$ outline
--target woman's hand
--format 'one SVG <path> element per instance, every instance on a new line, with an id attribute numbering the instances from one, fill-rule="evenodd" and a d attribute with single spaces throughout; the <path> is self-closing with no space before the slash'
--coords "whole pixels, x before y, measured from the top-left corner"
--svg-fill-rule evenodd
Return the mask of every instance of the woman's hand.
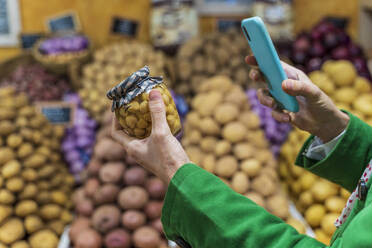
<path id="1" fill-rule="evenodd" d="M 282 86 L 283 90 L 290 95 L 295 96 L 299 104 L 299 112 L 294 113 L 278 110 L 274 99 L 270 96 L 267 88 L 258 90 L 257 94 L 261 104 L 265 105 L 273 109 L 272 115 L 277 121 L 284 122 L 289 122 L 301 129 L 309 132 L 319 137 L 324 142 L 328 142 L 341 133 L 346 127 L 349 120 L 349 116 L 338 109 L 334 104 L 331 99 L 314 84 L 311 81 L 303 72 L 283 62 L 281 63 L 287 75 L 288 79 L 282 82 Z M 257 63 L 254 56 L 246 56 L 246 63 L 254 67 L 250 72 L 250 79 L 257 81 L 263 80 L 257 67 Z"/>
<path id="2" fill-rule="evenodd" d="M 166 113 L 164 104 L 160 92 L 156 90 L 151 90 L 149 98 L 150 98 L 149 105 L 152 121 L 152 128 L 151 135 L 147 138 L 140 140 L 130 137 L 123 131 L 115 117 L 112 126 L 112 137 L 118 142 L 123 145 L 129 156 L 133 157 L 134 160 L 145 168 L 153 173 L 168 184 L 178 169 L 185 164 L 189 162 L 189 159 L 181 145 L 171 132 L 166 119 Z"/>

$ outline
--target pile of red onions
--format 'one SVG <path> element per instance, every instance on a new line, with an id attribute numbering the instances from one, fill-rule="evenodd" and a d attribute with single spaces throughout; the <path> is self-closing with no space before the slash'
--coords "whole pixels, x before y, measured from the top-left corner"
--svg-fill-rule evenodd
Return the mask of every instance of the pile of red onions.
<path id="1" fill-rule="evenodd" d="M 68 35 L 70 36 L 55 37 L 48 39 L 44 41 L 40 44 L 39 50 L 42 54 L 51 55 L 55 55 L 68 52 L 77 52 L 82 51 L 88 48 L 89 46 L 89 41 L 85 36 L 81 35 Z"/>
<path id="2" fill-rule="evenodd" d="M 89 117 L 89 115 L 87 111 L 81 107 L 81 102 L 80 98 L 78 94 L 72 93 L 74 94 L 66 94 L 64 97 L 64 101 L 68 102 L 73 103 L 77 106 L 74 115 L 74 122 L 73 126 L 66 129 L 65 135 L 64 139 L 62 143 L 62 148 L 65 160 L 69 165 L 70 171 L 75 177 L 78 182 L 80 181 L 80 174 L 90 160 L 93 150 L 95 142 L 96 131 L 97 125 L 96 121 Z"/>
<path id="3" fill-rule="evenodd" d="M 22 65 L 18 66 L 10 76 L 0 83 L 0 86 L 11 86 L 15 87 L 18 92 L 23 92 L 27 94 L 29 98 L 33 101 L 43 101 L 60 100 L 65 93 L 69 90 L 69 85 L 67 81 L 63 78 L 54 74 L 47 72 L 45 68 L 38 64 L 34 64 L 30 65 Z"/>
<path id="4" fill-rule="evenodd" d="M 359 75 L 368 79 L 371 80 L 371 75 L 367 65 L 367 61 L 360 46 L 354 43 L 346 32 L 346 31 L 337 27 L 332 22 L 325 20 L 323 20 L 315 26 L 310 32 L 305 32 L 300 34 L 289 48 L 283 47 L 283 49 L 279 49 L 279 53 L 290 58 L 296 67 L 308 73 L 315 70 L 319 70 L 324 62 L 328 60 L 350 60 L 355 66 Z"/>
<path id="5" fill-rule="evenodd" d="M 286 140 L 291 128 L 289 124 L 277 122 L 271 115 L 271 109 L 261 104 L 260 103 L 257 97 L 255 89 L 249 89 L 246 93 L 250 103 L 252 111 L 257 114 L 260 118 L 261 123 L 261 127 L 264 131 L 266 137 L 270 143 L 272 152 L 276 156 L 279 154 L 281 146 Z"/>

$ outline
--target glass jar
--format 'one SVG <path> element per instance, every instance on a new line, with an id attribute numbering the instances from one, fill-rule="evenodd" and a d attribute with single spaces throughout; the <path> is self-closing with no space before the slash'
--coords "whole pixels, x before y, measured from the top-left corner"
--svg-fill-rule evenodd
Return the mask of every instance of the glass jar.
<path id="1" fill-rule="evenodd" d="M 173 135 L 177 135 L 181 130 L 181 121 L 171 94 L 163 82 L 162 77 L 149 77 L 150 72 L 149 68 L 145 66 L 114 87 L 107 93 L 107 97 L 111 100 L 113 100 L 112 111 L 114 111 L 117 119 L 124 131 L 130 136 L 140 139 L 150 136 L 152 127 L 152 122 L 149 107 L 149 94 L 151 90 L 156 89 L 161 93 L 166 110 L 166 118 L 171 131 Z"/>

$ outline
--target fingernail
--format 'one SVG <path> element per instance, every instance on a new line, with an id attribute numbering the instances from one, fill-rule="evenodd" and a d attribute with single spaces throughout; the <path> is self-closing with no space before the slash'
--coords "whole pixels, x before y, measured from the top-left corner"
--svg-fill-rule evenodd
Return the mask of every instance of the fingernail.
<path id="1" fill-rule="evenodd" d="M 149 95 L 149 99 L 153 101 L 156 100 L 162 99 L 161 93 L 157 90 L 152 90 Z"/>
<path id="2" fill-rule="evenodd" d="M 293 87 L 293 82 L 291 80 L 287 80 L 286 82 L 285 80 L 285 87 L 288 89 L 292 89 Z"/>

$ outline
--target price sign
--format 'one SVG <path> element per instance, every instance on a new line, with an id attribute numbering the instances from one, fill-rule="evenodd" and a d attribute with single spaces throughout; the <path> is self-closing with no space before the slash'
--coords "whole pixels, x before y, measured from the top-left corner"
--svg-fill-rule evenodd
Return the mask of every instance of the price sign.
<path id="1" fill-rule="evenodd" d="M 78 32 L 80 29 L 80 24 L 76 15 L 73 11 L 68 13 L 62 14 L 54 17 L 48 18 L 47 23 L 48 30 L 53 33 L 64 32 Z"/>
<path id="2" fill-rule="evenodd" d="M 24 49 L 28 49 L 32 48 L 35 43 L 41 38 L 44 36 L 44 35 L 40 33 L 34 33 L 36 34 L 29 33 L 31 34 L 22 34 L 20 35 L 21 47 Z"/>
<path id="3" fill-rule="evenodd" d="M 127 19 L 119 17 L 114 17 L 112 20 L 111 32 L 114 34 L 124 35 L 125 36 L 134 37 L 137 35 L 138 23 L 137 21 Z"/>
<path id="4" fill-rule="evenodd" d="M 74 120 L 73 120 L 75 108 L 76 106 L 73 104 L 65 102 L 38 102 L 40 103 L 36 103 L 37 109 L 48 119 L 50 123 L 68 126 L 72 125 Z"/>
<path id="5" fill-rule="evenodd" d="M 230 29 L 240 29 L 241 25 L 241 20 L 239 19 L 218 19 L 217 22 L 217 30 L 221 32 L 224 32 Z"/>

